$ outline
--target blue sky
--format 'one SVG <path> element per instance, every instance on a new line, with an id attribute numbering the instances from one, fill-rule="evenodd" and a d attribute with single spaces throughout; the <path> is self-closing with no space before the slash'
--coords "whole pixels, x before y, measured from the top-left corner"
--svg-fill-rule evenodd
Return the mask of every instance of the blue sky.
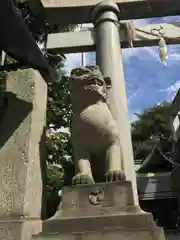
<path id="1" fill-rule="evenodd" d="M 129 114 L 129 119 L 131 120 L 135 119 L 134 113 L 138 113 L 142 111 L 147 108 L 151 107 L 164 101 L 165 100 L 172 100 L 180 86 L 180 45 L 173 45 L 168 47 L 168 59 L 166 67 L 160 62 L 158 54 L 158 47 L 149 47 L 129 49 L 122 50 L 123 52 L 123 59 L 124 73 L 126 85 L 126 91 L 128 100 Z M 162 23 L 176 21 L 180 21 L 180 16 L 174 17 L 168 17 L 148 19 L 138 20 L 134 21 L 136 25 L 152 24 L 157 23 Z M 81 54 L 67 54 L 66 68 L 69 72 L 72 68 L 77 67 L 81 64 Z M 87 64 L 95 64 L 95 53 L 86 53 L 86 60 Z"/>

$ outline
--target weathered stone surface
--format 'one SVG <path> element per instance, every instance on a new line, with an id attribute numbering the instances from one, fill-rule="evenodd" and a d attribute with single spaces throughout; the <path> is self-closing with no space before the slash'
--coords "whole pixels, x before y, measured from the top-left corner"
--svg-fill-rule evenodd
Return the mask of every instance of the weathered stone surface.
<path id="1" fill-rule="evenodd" d="M 155 232 L 150 234 L 148 231 L 142 230 L 138 231 L 136 230 L 124 231 L 117 229 L 113 229 L 111 230 L 107 230 L 94 232 L 78 233 L 74 233 L 71 235 L 63 235 L 55 234 L 47 236 L 39 236 L 38 238 L 34 238 L 34 239 L 39 240 L 102 240 L 100 239 L 109 240 L 109 239 L 116 240 L 122 239 L 123 240 L 145 240 L 143 239 L 150 240 L 156 239 L 160 240 L 164 240 L 163 236 L 163 232 L 160 230 L 156 230 L 156 234 Z M 153 237 L 156 235 L 156 238 Z"/>
<path id="2" fill-rule="evenodd" d="M 65 188 L 63 193 L 61 206 L 58 213 L 51 219 L 44 221 L 43 226 L 43 230 L 41 234 L 33 236 L 33 239 L 40 240 L 81 240 L 79 239 L 86 240 L 96 239 L 98 240 L 105 239 L 120 240 L 118 239 L 133 240 L 145 239 L 150 240 L 164 240 L 163 230 L 155 225 L 152 215 L 141 210 L 138 206 L 134 206 L 132 195 L 132 186 L 130 182 L 114 182 L 110 183 L 103 183 L 92 185 L 80 186 L 76 186 Z M 89 196 L 94 190 L 94 188 L 101 188 L 104 193 L 104 198 L 101 199 L 100 203 L 96 205 L 92 205 L 89 200 Z"/>
<path id="3" fill-rule="evenodd" d="M 133 204 L 133 199 L 131 183 L 126 181 L 124 182 L 116 182 L 108 184 L 104 183 L 100 183 L 95 185 L 79 185 L 65 188 L 63 193 L 61 206 L 60 207 L 61 211 L 61 215 L 57 216 L 66 217 L 82 217 L 102 215 L 109 214 L 113 214 L 125 212 L 129 210 L 132 211 L 137 211 Z M 89 198 L 92 193 L 100 188 L 102 191 L 103 198 L 96 206 L 91 203 Z"/>
<path id="4" fill-rule="evenodd" d="M 9 220 L 11 219 L 7 220 L 0 221 L 0 239 L 3 240 L 31 240 L 32 238 L 32 233 L 37 233 L 40 231 L 41 221 L 39 220 Z"/>
<path id="5" fill-rule="evenodd" d="M 25 217 L 37 219 L 37 227 L 41 228 L 39 219 L 41 218 L 43 186 L 43 177 L 45 164 L 43 146 L 43 140 L 45 131 L 46 117 L 46 109 L 47 87 L 44 81 L 38 72 L 28 68 L 27 70 L 12 72 L 6 75 L 6 93 L 8 101 L 8 104 L 0 124 L 0 160 L 0 220 L 1 218 L 0 226 L 6 226 L 7 230 L 11 232 L 11 228 L 15 228 L 12 230 L 21 232 L 21 238 L 11 238 L 19 240 L 21 239 L 28 240 L 22 235 L 27 232 L 26 230 L 23 234 L 22 227 L 30 223 L 18 222 L 18 220 Z M 0 238 L 3 231 L 1 227 Z M 9 221 L 8 225 L 3 221 Z M 20 226 L 19 230 L 17 229 L 16 225 Z M 12 221 L 16 219 L 16 223 Z"/>

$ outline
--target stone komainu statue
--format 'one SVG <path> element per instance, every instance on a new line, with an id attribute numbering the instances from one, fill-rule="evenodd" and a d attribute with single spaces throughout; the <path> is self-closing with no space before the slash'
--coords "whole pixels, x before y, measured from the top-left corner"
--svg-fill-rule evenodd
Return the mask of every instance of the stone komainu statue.
<path id="1" fill-rule="evenodd" d="M 112 116 L 107 104 L 107 89 L 111 87 L 111 83 L 110 78 L 102 76 L 101 72 L 97 66 L 87 66 L 74 69 L 71 73 L 70 84 L 71 98 L 73 113 L 71 133 L 75 162 L 75 170 L 76 174 L 73 180 L 73 184 L 90 184 L 96 182 L 113 181 L 126 180 L 122 169 L 122 165 L 119 140 L 119 135 L 116 123 Z"/>

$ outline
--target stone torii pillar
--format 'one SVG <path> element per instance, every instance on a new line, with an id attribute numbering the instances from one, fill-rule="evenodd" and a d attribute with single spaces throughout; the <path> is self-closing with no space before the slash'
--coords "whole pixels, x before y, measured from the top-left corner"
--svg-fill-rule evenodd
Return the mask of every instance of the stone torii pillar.
<path id="1" fill-rule="evenodd" d="M 112 83 L 112 87 L 109 93 L 109 103 L 111 111 L 117 123 L 119 130 L 121 150 L 122 155 L 123 163 L 126 179 L 132 181 L 134 199 L 135 205 L 138 205 L 138 200 L 136 178 L 133 155 L 130 130 L 130 125 L 128 119 L 128 111 L 126 94 L 124 76 L 123 72 L 122 57 L 120 42 L 119 29 L 119 24 L 120 12 L 117 4 L 108 0 L 106 0 L 96 5 L 93 11 L 93 21 L 95 29 L 96 35 L 96 64 L 100 66 L 101 71 L 104 76 L 110 76 Z"/>

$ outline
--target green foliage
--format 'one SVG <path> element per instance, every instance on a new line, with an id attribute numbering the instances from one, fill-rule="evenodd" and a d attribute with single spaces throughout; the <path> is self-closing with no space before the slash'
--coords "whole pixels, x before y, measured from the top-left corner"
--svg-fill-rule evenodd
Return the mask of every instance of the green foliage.
<path id="1" fill-rule="evenodd" d="M 57 166 L 51 165 L 53 164 L 48 164 L 47 167 L 48 174 L 47 178 L 48 186 L 52 188 L 57 187 L 55 188 L 60 189 L 62 187 L 63 183 L 63 177 L 61 168 Z"/>
<path id="2" fill-rule="evenodd" d="M 53 124 L 53 125 L 56 130 L 60 128 L 61 127 L 70 127 L 70 121 L 72 113 L 71 108 L 70 98 L 69 89 L 69 77 L 63 75 L 62 68 L 60 68 L 61 70 L 58 75 L 58 79 L 54 80 L 54 79 L 50 82 L 48 82 L 48 109 L 47 116 L 48 120 L 47 125 Z"/>
<path id="3" fill-rule="evenodd" d="M 66 167 L 73 164 L 72 155 L 72 149 L 71 145 L 70 138 L 69 128 L 71 124 L 71 119 L 72 113 L 70 100 L 69 87 L 69 78 L 66 76 L 60 74 L 64 73 L 59 72 L 59 78 L 54 81 L 48 83 L 48 101 L 47 120 L 47 124 L 48 128 L 47 133 L 46 146 L 48 158 L 47 161 L 52 164 L 59 164 L 61 167 L 61 175 L 66 171 Z"/>
<path id="4" fill-rule="evenodd" d="M 50 136 L 47 137 L 46 146 L 46 147 L 48 154 L 48 162 L 52 164 L 54 163 L 57 164 L 61 165 L 61 167 L 64 167 L 69 161 L 71 164 L 72 160 L 71 156 L 72 156 L 71 150 L 70 137 L 69 133 L 59 131 L 54 133 Z M 51 128 L 47 129 L 50 130 Z"/>
<path id="5" fill-rule="evenodd" d="M 169 121 L 169 114 L 168 116 L 170 104 L 169 102 L 163 102 L 162 104 L 158 105 L 146 110 L 142 113 L 141 114 L 137 114 L 138 119 L 134 122 L 133 122 L 131 126 L 132 134 L 132 139 L 134 155 L 135 159 L 145 159 L 152 149 L 152 147 L 156 144 L 158 144 L 158 147 L 161 151 L 166 157 L 171 158 L 172 156 L 172 151 L 174 142 L 173 142 Z"/>

